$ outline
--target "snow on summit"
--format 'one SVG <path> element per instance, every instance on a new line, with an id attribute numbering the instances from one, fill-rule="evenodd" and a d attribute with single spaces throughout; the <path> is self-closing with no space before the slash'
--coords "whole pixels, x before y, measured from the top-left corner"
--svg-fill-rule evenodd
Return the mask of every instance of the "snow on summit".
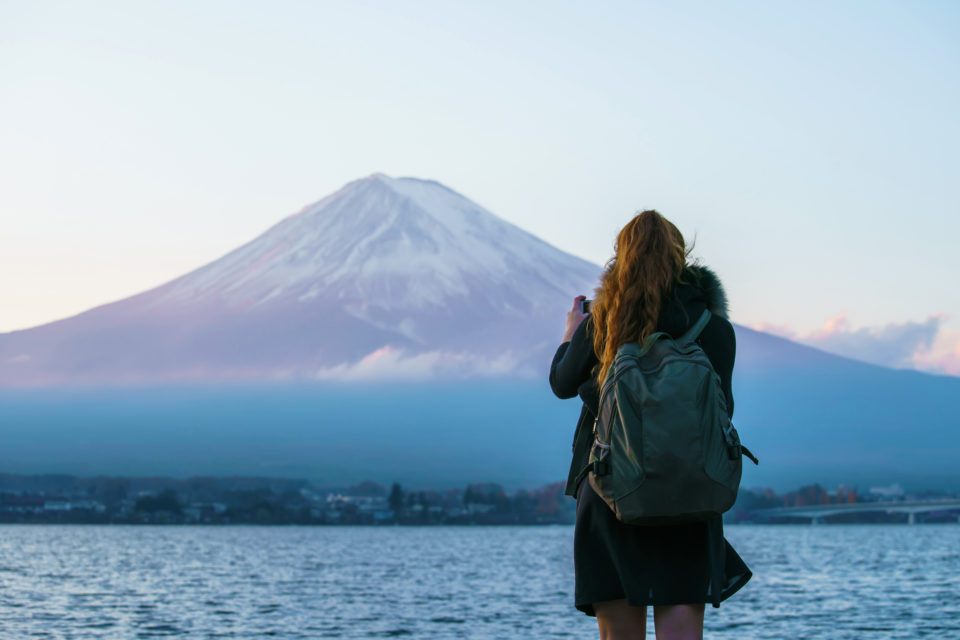
<path id="1" fill-rule="evenodd" d="M 245 246 L 177 281 L 164 300 L 188 300 L 195 297 L 216 296 L 226 304 L 260 304 L 276 298 L 304 301 L 320 298 L 393 309 L 419 309 L 444 305 L 448 298 L 475 295 L 507 311 L 523 313 L 551 299 L 558 292 L 568 293 L 596 277 L 597 267 L 562 252 L 496 216 L 461 195 L 435 182 L 410 178 L 392 178 L 380 173 L 352 182 L 328 197 L 284 220 Z"/>
<path id="2" fill-rule="evenodd" d="M 117 382 L 191 379 L 330 378 L 453 375 L 538 375 L 546 369 L 571 298 L 578 294 L 592 295 L 601 267 L 562 252 L 437 182 L 377 173 L 352 182 L 296 214 L 288 216 L 256 238 L 216 260 L 157 288 L 58 322 L 0 336 L 0 384 L 41 384 L 77 381 Z"/>

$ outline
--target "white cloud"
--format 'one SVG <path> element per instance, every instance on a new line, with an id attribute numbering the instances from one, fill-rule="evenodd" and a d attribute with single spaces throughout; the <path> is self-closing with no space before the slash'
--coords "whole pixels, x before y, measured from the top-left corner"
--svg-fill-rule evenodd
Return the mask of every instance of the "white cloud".
<path id="1" fill-rule="evenodd" d="M 474 355 L 437 351 L 409 354 L 400 349 L 387 345 L 372 352 L 355 364 L 345 364 L 316 371 L 316 379 L 347 381 L 370 380 L 393 380 L 404 381 L 458 377 L 520 375 L 526 373 L 518 364 L 518 359 L 508 352 L 491 359 L 482 358 Z"/>

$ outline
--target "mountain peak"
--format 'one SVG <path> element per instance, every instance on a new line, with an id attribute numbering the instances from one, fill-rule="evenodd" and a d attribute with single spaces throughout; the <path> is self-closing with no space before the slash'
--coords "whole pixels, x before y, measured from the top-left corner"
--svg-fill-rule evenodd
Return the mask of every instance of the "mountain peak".
<path id="1" fill-rule="evenodd" d="M 464 205 L 472 209 L 482 209 L 463 195 L 437 181 L 410 176 L 393 177 L 382 172 L 375 172 L 365 177 L 348 183 L 330 197 L 334 197 L 340 194 L 346 194 L 358 189 L 386 188 L 400 195 L 419 202 L 423 206 L 433 209 L 442 208 L 444 204 Z M 488 211 L 482 210 L 489 216 L 497 217 Z M 326 198 L 315 204 L 326 202 Z"/>
<path id="2" fill-rule="evenodd" d="M 378 182 L 390 186 L 395 179 L 383 172 L 375 172 L 354 182 L 367 183 L 374 183 Z"/>
<path id="3" fill-rule="evenodd" d="M 421 308 L 428 303 L 443 306 L 448 296 L 468 296 L 477 281 L 497 282 L 495 289 L 509 290 L 533 303 L 539 302 L 545 285 L 553 296 L 557 287 L 565 291 L 574 282 L 593 281 L 600 268 L 560 251 L 492 213 L 439 182 L 410 177 L 395 178 L 379 172 L 353 182 L 304 210 L 301 221 L 279 224 L 253 242 L 263 245 L 257 255 L 264 255 L 279 244 L 285 247 L 284 255 L 270 256 L 269 261 L 283 260 L 287 266 L 301 261 L 306 267 L 305 275 L 314 283 L 322 279 L 325 289 L 335 288 L 338 298 L 349 299 L 358 293 L 371 304 L 390 308 L 411 307 Z M 522 274 L 534 275 L 537 280 L 524 297 L 516 288 L 523 280 Z M 288 287 L 298 278 L 287 268 L 283 277 Z M 402 279 L 408 282 L 402 287 L 384 284 Z"/>

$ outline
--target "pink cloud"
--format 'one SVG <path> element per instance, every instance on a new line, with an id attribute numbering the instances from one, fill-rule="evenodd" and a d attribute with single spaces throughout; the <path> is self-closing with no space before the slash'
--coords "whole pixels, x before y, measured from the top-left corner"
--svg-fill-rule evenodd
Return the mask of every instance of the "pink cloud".
<path id="1" fill-rule="evenodd" d="M 797 337 L 797 333 L 787 325 L 782 325 L 766 322 L 762 322 L 747 326 L 755 330 L 766 333 L 789 339 L 794 339 Z"/>
<path id="2" fill-rule="evenodd" d="M 783 337 L 830 352 L 863 361 L 894 368 L 909 368 L 934 373 L 960 375 L 960 331 L 947 330 L 942 326 L 949 318 L 943 313 L 934 314 L 921 322 L 911 321 L 853 329 L 845 313 L 840 313 L 827 319 L 822 326 L 808 333 L 801 333 L 787 326 L 768 323 L 755 323 L 751 328 Z"/>
<path id="3" fill-rule="evenodd" d="M 805 339 L 814 341 L 819 340 L 825 340 L 837 334 L 850 333 L 850 326 L 849 321 L 845 313 L 841 312 L 835 316 L 829 318 L 824 322 L 823 326 L 807 335 Z"/>
<path id="4" fill-rule="evenodd" d="M 395 351 L 391 345 L 386 345 L 366 355 L 360 362 L 361 365 L 367 365 L 376 361 L 391 358 L 391 354 L 395 354 Z"/>
<path id="5" fill-rule="evenodd" d="M 934 372 L 943 373 L 960 377 L 960 331 L 941 330 L 936 339 L 929 349 L 919 349 L 913 355 L 913 360 L 917 369 Z"/>

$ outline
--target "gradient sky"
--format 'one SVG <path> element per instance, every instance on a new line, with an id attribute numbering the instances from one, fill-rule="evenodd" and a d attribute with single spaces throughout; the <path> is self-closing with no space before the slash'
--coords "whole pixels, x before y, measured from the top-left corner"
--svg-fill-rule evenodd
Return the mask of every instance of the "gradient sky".
<path id="1" fill-rule="evenodd" d="M 718 271 L 730 295 L 732 320 L 881 364 L 960 374 L 960 265 L 952 257 L 960 230 L 960 4 L 952 2 L 654 3 L 483 2 L 0 2 L 0 332 L 34 326 L 148 289 L 219 257 L 303 206 L 372 171 L 436 179 L 568 252 L 601 264 L 609 257 L 615 232 L 640 208 L 657 208 L 697 243 L 695 254 Z"/>

